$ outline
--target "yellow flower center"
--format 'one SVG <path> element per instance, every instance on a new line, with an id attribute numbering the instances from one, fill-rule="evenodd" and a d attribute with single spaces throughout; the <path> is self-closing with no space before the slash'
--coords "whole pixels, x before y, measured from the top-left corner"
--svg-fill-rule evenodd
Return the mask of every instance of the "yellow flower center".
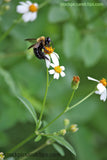
<path id="1" fill-rule="evenodd" d="M 54 66 L 54 70 L 58 73 L 61 73 L 62 70 L 60 66 L 56 66 L 55 68 Z"/>
<path id="2" fill-rule="evenodd" d="M 37 12 L 38 8 L 33 4 L 29 6 L 29 11 L 32 12 Z"/>
<path id="3" fill-rule="evenodd" d="M 45 49 L 47 49 L 43 51 L 47 54 L 49 54 L 53 53 L 54 50 L 55 49 L 50 46 L 50 47 L 45 46 Z"/>
<path id="4" fill-rule="evenodd" d="M 101 83 L 105 86 L 107 86 L 107 84 L 106 79 L 102 78 L 104 79 L 100 80 L 100 84 Z"/>

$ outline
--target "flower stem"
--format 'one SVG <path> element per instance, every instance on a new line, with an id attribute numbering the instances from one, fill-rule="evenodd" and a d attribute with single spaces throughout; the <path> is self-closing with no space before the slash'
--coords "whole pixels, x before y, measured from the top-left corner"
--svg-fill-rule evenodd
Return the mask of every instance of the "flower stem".
<path id="1" fill-rule="evenodd" d="M 42 118 L 45 105 L 46 101 L 46 100 L 48 89 L 49 84 L 48 86 L 49 79 L 48 72 L 48 67 L 47 69 L 47 75 L 46 88 L 44 97 L 41 111 L 38 124 L 37 125 L 36 131 L 39 127 L 40 125 L 40 123 Z"/>
<path id="2" fill-rule="evenodd" d="M 81 103 L 91 96 L 95 91 L 94 89 L 91 93 L 90 93 L 85 97 L 81 100 L 72 106 L 70 108 L 69 105 L 74 95 L 75 91 L 73 91 L 69 101 L 68 102 L 67 106 L 66 106 L 64 111 L 62 112 L 54 119 L 44 127 L 40 130 L 38 131 L 40 132 L 47 128 L 49 126 L 59 118 L 66 112 L 74 108 Z"/>
<path id="3" fill-rule="evenodd" d="M 41 4 L 40 4 L 38 9 L 40 9 L 50 2 L 50 0 L 48 0 L 46 1 Z"/>
<path id="4" fill-rule="evenodd" d="M 26 156 L 20 159 L 20 160 L 24 160 L 29 157 L 30 159 L 30 156 L 44 148 L 49 145 L 55 142 L 50 142 L 49 144 L 47 140 L 46 142 L 39 147 L 34 150 L 26 155 Z"/>
<path id="5" fill-rule="evenodd" d="M 20 16 L 18 19 L 13 22 L 13 23 L 8 29 L 0 38 L 0 42 L 4 40 L 14 27 L 20 22 L 21 18 Z"/>
<path id="6" fill-rule="evenodd" d="M 15 147 L 8 151 L 10 153 L 16 150 L 22 146 L 30 140 L 35 137 L 35 133 L 34 133 L 28 137 L 17 145 Z"/>
<path id="7" fill-rule="evenodd" d="M 78 102 L 72 106 L 67 108 L 66 112 L 74 108 L 78 105 L 80 104 L 92 95 L 95 91 L 94 89 L 92 92 L 88 94 L 88 95 Z"/>
<path id="8" fill-rule="evenodd" d="M 49 126 L 59 118 L 67 111 L 70 104 L 73 98 L 75 91 L 74 89 L 69 100 L 64 110 L 65 111 L 63 111 L 54 119 L 44 127 L 40 130 L 39 129 L 40 133 L 42 131 Z"/>

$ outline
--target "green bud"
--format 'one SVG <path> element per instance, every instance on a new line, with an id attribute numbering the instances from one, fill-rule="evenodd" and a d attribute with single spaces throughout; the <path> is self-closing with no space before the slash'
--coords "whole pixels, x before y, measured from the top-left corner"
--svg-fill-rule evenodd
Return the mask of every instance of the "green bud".
<path id="1" fill-rule="evenodd" d="M 71 83 L 71 87 L 73 90 L 77 90 L 80 82 L 80 80 L 79 76 L 74 76 Z"/>
<path id="2" fill-rule="evenodd" d="M 64 126 L 67 127 L 68 126 L 70 122 L 69 119 L 65 118 L 67 119 L 64 119 Z"/>
<path id="3" fill-rule="evenodd" d="M 63 137 L 66 133 L 66 129 L 62 129 L 62 131 L 61 129 L 59 133 L 61 134 L 59 135 L 63 135 Z"/>

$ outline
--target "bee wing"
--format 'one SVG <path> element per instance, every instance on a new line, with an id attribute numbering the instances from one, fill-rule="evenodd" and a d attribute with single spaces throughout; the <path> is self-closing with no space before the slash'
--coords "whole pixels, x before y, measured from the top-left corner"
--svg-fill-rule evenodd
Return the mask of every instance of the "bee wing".
<path id="1" fill-rule="evenodd" d="M 33 43 L 36 42 L 37 39 L 33 38 L 27 38 L 29 39 L 25 39 L 25 41 L 28 41 Z"/>
<path id="2" fill-rule="evenodd" d="M 27 49 L 29 49 L 33 47 L 34 48 L 38 48 L 40 44 L 40 42 L 38 42 L 32 45 Z"/>

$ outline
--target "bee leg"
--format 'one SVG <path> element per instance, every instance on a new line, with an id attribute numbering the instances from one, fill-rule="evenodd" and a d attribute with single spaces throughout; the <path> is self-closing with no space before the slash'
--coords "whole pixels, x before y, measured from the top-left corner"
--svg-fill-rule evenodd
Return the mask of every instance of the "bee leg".
<path id="1" fill-rule="evenodd" d="M 43 49 L 47 52 L 49 52 L 44 46 Z"/>

